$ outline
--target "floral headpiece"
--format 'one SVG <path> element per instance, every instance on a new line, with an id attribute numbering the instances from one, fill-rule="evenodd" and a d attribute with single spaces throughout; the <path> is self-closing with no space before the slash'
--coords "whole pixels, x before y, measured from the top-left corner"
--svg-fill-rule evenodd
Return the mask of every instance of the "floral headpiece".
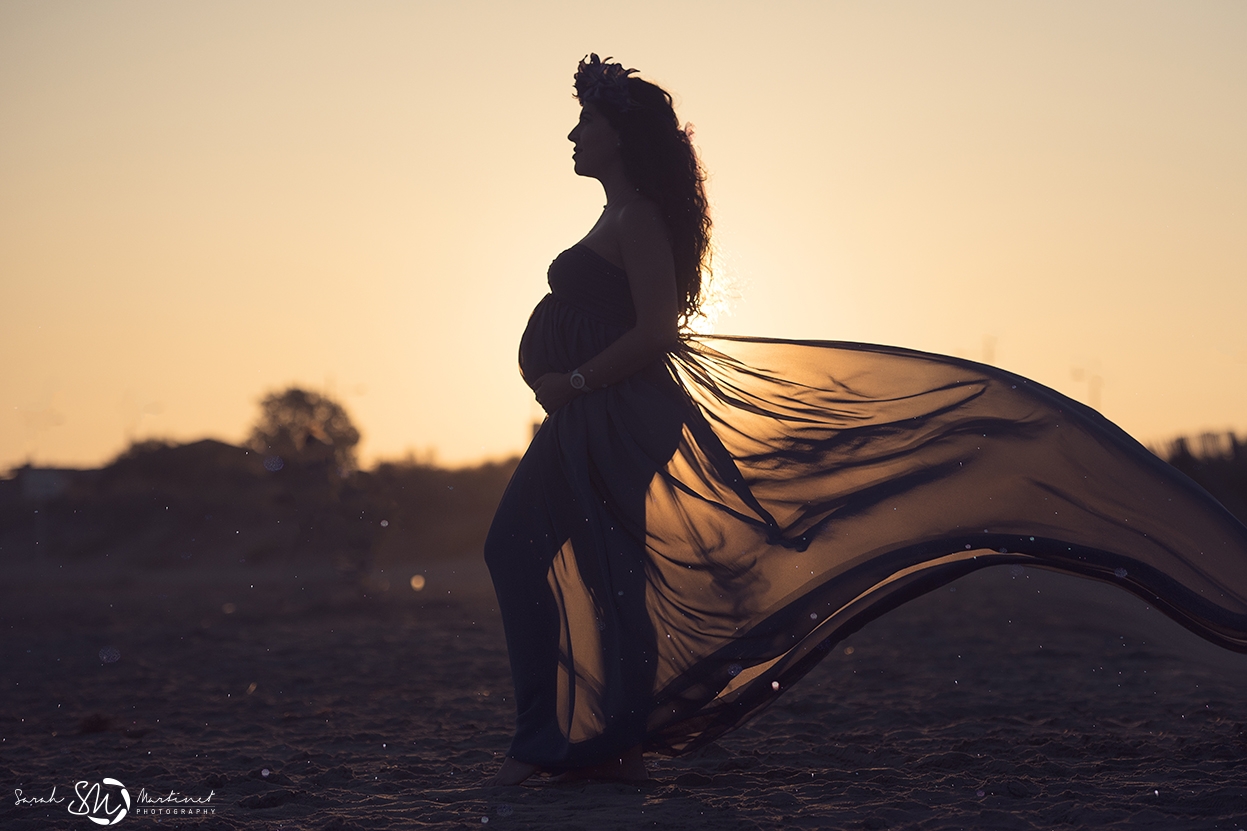
<path id="1" fill-rule="evenodd" d="M 618 111 L 628 110 L 635 106 L 628 93 L 627 82 L 628 76 L 639 71 L 635 69 L 626 69 L 619 63 L 611 63 L 609 55 L 604 62 L 593 52 L 588 57 L 580 61 L 574 78 L 575 94 L 581 104 L 592 103 L 604 103 Z"/>

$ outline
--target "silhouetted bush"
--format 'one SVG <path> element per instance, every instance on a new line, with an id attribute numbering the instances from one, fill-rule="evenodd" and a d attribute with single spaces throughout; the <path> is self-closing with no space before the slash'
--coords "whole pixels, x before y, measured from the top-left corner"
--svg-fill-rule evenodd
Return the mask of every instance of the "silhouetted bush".
<path id="1" fill-rule="evenodd" d="M 453 557 L 481 550 L 491 517 L 515 465 L 515 460 L 455 470 L 412 462 L 380 464 L 373 472 L 356 470 L 355 449 L 361 437 L 342 405 L 322 395 L 294 387 L 265 396 L 247 448 L 207 439 L 182 445 L 160 440 L 138 441 L 99 471 L 19 468 L 11 481 L 0 481 L 0 555 L 92 558 L 150 567 L 182 567 L 199 563 L 252 565 L 269 561 L 332 563 L 338 570 L 362 572 L 376 565 Z"/>
<path id="2" fill-rule="evenodd" d="M 518 460 L 511 459 L 468 468 L 450 469 L 411 463 L 385 463 L 359 478 L 370 510 L 376 511 L 377 522 L 385 521 L 374 549 L 374 562 L 384 565 L 400 561 L 414 561 L 452 557 L 481 550 L 492 517 Z"/>
<path id="3" fill-rule="evenodd" d="M 180 445 L 155 440 L 136 443 L 100 470 L 17 469 L 15 478 L 0 483 L 0 556 L 55 556 L 103 559 L 149 567 L 186 567 L 201 563 L 250 565 L 272 561 L 329 563 L 342 571 L 363 571 L 377 564 L 415 563 L 479 552 L 498 501 L 515 466 L 515 460 L 453 470 L 414 463 L 385 463 L 370 471 L 357 471 L 329 482 L 309 467 L 265 465 L 266 455 L 211 439 Z"/>
<path id="4" fill-rule="evenodd" d="M 1205 433 L 1193 440 L 1187 437 L 1178 437 L 1157 452 L 1160 456 L 1194 480 L 1220 501 L 1235 516 L 1247 524 L 1247 441 L 1241 440 L 1232 433 Z"/>

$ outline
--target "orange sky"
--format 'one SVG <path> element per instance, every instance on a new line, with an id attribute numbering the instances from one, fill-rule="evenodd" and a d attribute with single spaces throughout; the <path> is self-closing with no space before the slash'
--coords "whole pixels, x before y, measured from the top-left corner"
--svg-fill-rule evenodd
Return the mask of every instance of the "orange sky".
<path id="1" fill-rule="evenodd" d="M 578 114 L 570 84 L 577 59 L 590 50 L 617 57 L 673 91 L 703 153 L 731 309 L 714 324 L 718 332 L 889 343 L 991 361 L 1093 404 L 1143 441 L 1247 426 L 1247 4 L 1236 2 L 727 3 L 29 2 L 6 1 L 0 11 L 0 464 L 100 465 L 138 437 L 243 439 L 265 392 L 295 383 L 331 393 L 345 404 L 363 433 L 363 461 L 433 450 L 450 464 L 519 452 L 539 411 L 516 373 L 516 344 L 551 259 L 593 225 L 603 200 L 597 183 L 574 176 L 566 134 Z"/>

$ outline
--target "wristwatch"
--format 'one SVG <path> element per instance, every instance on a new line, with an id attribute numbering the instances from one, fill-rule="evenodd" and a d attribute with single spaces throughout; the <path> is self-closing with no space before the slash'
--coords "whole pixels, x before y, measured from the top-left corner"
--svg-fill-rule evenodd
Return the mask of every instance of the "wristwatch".
<path id="1" fill-rule="evenodd" d="M 579 369 L 575 369 L 570 376 L 570 383 L 573 388 L 578 391 L 590 391 L 586 383 L 586 379 Z"/>

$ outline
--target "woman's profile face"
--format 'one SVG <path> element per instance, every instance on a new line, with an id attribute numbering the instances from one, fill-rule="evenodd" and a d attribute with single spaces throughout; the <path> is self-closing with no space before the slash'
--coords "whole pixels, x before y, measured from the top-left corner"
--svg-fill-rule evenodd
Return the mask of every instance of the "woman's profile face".
<path id="1" fill-rule="evenodd" d="M 581 176 L 599 177 L 604 171 L 621 162 L 619 135 L 602 114 L 592 103 L 582 105 L 579 122 L 566 137 L 574 144 L 573 159 L 575 172 Z"/>

